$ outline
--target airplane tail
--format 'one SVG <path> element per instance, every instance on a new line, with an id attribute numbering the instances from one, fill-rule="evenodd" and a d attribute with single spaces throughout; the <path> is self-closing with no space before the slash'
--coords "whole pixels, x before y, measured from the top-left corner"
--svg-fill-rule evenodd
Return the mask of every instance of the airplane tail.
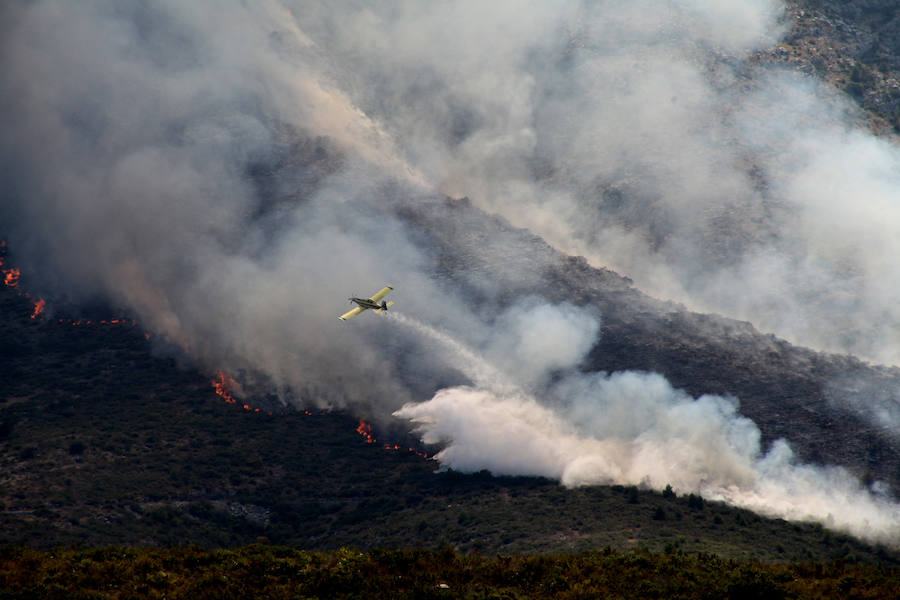
<path id="1" fill-rule="evenodd" d="M 389 306 L 390 306 L 395 303 L 392 301 L 390 302 L 382 301 L 380 308 L 376 309 L 375 313 L 376 312 L 381 313 L 381 312 L 385 312 L 387 311 Z"/>

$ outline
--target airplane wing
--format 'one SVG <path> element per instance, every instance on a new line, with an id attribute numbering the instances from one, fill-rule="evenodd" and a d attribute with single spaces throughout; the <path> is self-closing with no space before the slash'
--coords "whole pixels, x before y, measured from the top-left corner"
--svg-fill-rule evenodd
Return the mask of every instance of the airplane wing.
<path id="1" fill-rule="evenodd" d="M 364 309 L 358 306 L 338 317 L 341 320 L 347 320 L 361 313 Z"/>
<path id="2" fill-rule="evenodd" d="M 368 299 L 374 302 L 378 302 L 394 288 L 390 286 L 386 286 L 379 291 Z"/>

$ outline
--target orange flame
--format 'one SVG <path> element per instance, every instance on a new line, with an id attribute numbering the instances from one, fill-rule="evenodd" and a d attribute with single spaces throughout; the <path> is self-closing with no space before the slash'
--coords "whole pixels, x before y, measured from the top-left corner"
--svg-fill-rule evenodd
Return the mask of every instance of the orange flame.
<path id="1" fill-rule="evenodd" d="M 258 413 L 263 411 L 259 408 L 257 408 L 245 403 L 239 403 L 231 391 L 233 389 L 240 389 L 240 384 L 235 380 L 227 375 L 221 370 L 217 370 L 214 378 L 211 382 L 214 387 L 216 394 L 223 398 L 227 403 L 234 404 L 241 406 L 244 410 Z M 270 415 L 273 413 L 270 411 L 265 411 Z"/>
<path id="2" fill-rule="evenodd" d="M 230 390 L 237 386 L 237 382 L 233 379 L 229 377 L 221 370 L 216 370 L 215 379 L 212 380 L 212 384 L 215 388 L 215 392 L 227 402 L 236 404 L 237 402 Z"/>
<path id="3" fill-rule="evenodd" d="M 91 326 L 96 325 L 129 325 L 133 327 L 137 325 L 137 321 L 133 319 L 126 319 L 118 318 L 98 320 L 79 320 L 63 318 L 59 318 L 57 322 L 70 324 L 74 326 L 85 325 Z M 0 277 L 5 285 L 12 287 L 18 287 L 21 273 L 18 268 L 8 267 L 10 268 L 0 268 Z M 32 301 L 34 305 L 33 312 L 31 318 L 36 319 L 45 312 L 47 305 L 45 298 L 39 298 L 35 302 L 30 293 L 22 291 L 20 289 L 17 293 L 21 296 Z M 5 240 L 0 240 L 0 267 L 4 266 L 7 244 Z"/>
<path id="4" fill-rule="evenodd" d="M 39 298 L 39 300 L 35 303 L 33 312 L 30 319 L 35 319 L 45 310 L 46 302 L 43 298 Z"/>
<path id="5" fill-rule="evenodd" d="M 8 286 L 13 287 L 17 286 L 19 281 L 20 273 L 19 269 L 13 268 L 8 269 L 3 269 L 2 272 L 4 275 L 4 283 Z"/>
<path id="6" fill-rule="evenodd" d="M 364 421 L 365 420 L 360 420 L 359 425 L 356 429 L 357 433 L 364 437 L 366 442 L 371 444 L 377 442 L 372 433 L 372 426 Z"/>
<path id="7" fill-rule="evenodd" d="M 373 434 L 372 426 L 368 423 L 361 419 L 355 431 L 365 438 L 366 443 L 373 444 L 377 442 L 377 441 Z M 392 451 L 398 451 L 403 450 L 403 447 L 397 444 L 385 443 L 382 445 L 385 450 Z M 428 454 L 417 450 L 411 447 L 406 449 L 411 453 L 428 459 Z"/>

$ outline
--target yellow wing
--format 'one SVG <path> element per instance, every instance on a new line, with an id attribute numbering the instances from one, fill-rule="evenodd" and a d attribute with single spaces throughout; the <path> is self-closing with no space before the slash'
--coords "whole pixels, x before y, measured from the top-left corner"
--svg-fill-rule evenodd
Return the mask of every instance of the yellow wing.
<path id="1" fill-rule="evenodd" d="M 338 317 L 341 320 L 347 320 L 361 313 L 364 309 L 358 306 Z"/>
<path id="2" fill-rule="evenodd" d="M 386 286 L 379 291 L 368 299 L 374 302 L 378 302 L 394 288 L 390 286 Z"/>

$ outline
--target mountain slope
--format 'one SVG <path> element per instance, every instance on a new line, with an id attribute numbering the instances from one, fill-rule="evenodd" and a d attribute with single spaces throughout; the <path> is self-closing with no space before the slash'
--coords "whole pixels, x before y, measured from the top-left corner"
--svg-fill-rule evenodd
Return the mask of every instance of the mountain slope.
<path id="1" fill-rule="evenodd" d="M 889 0 L 870 0 L 851 2 L 827 0 L 795 0 L 787 3 L 792 24 L 790 32 L 778 46 L 764 54 L 767 60 L 800 68 L 808 73 L 822 76 L 827 82 L 848 93 L 871 117 L 870 125 L 873 130 L 885 134 L 896 134 L 900 129 L 900 88 L 897 81 L 900 76 L 900 54 L 897 40 L 900 33 L 900 17 L 895 3 Z"/>
<path id="2" fill-rule="evenodd" d="M 895 437 L 839 406 L 853 400 L 852 382 L 873 381 L 884 387 L 900 385 L 900 370 L 872 366 L 852 357 L 818 353 L 759 332 L 750 324 L 718 316 L 693 313 L 676 304 L 652 299 L 633 287 L 628 279 L 606 269 L 593 269 L 582 259 L 561 255 L 530 233 L 509 227 L 502 219 L 486 216 L 466 202 L 434 199 L 399 208 L 398 212 L 428 234 L 444 277 L 467 290 L 474 303 L 484 296 L 470 281 L 497 281 L 506 292 L 480 309 L 495 314 L 518 296 L 533 295 L 555 302 L 566 301 L 599 309 L 602 322 L 599 338 L 582 368 L 588 371 L 640 370 L 657 372 L 696 397 L 708 393 L 733 395 L 741 401 L 741 412 L 759 425 L 766 445 L 776 438 L 787 438 L 805 461 L 846 466 L 867 480 L 882 479 L 896 488 L 900 483 L 900 448 Z"/>
<path id="3" fill-rule="evenodd" d="M 606 546 L 720 554 L 724 556 L 776 560 L 852 556 L 860 560 L 897 561 L 892 552 L 823 530 L 820 526 L 772 520 L 691 496 L 682 498 L 624 487 L 590 487 L 568 490 L 541 478 L 497 478 L 486 474 L 435 473 L 435 463 L 405 449 L 387 450 L 379 443 L 368 443 L 356 430 L 358 420 L 341 413 L 258 412 L 222 401 L 207 378 L 156 355 L 138 328 L 129 324 L 86 324 L 30 319 L 31 303 L 6 286 L 0 290 L 3 381 L 0 405 L 0 451 L 2 502 L 1 544 L 56 545 L 145 544 L 227 546 L 261 540 L 307 548 L 437 545 L 449 543 L 464 551 L 517 553 L 591 549 Z"/>
<path id="4" fill-rule="evenodd" d="M 465 502 L 502 501 L 511 488 L 591 504 L 589 490 L 562 491 L 543 480 L 438 477 L 412 452 L 389 473 L 385 456 L 353 433 L 359 416 L 376 423 L 377 435 L 413 447 L 410 423 L 389 417 L 403 405 L 424 438 L 468 446 L 453 467 L 554 477 L 564 483 L 609 482 L 726 495 L 731 490 L 758 499 L 767 485 L 788 508 L 755 504 L 761 513 L 806 518 L 809 503 L 823 524 L 852 513 L 868 532 L 895 534 L 900 468 L 896 419 L 900 371 L 794 346 L 753 327 L 890 362 L 897 322 L 890 257 L 897 241 L 886 213 L 894 204 L 892 148 L 859 125 L 889 134 L 896 105 L 890 12 L 883 3 L 794 5 L 793 31 L 776 48 L 778 3 L 754 3 L 755 27 L 728 6 L 692 13 L 692 6 L 593 5 L 597 11 L 486 15 L 485 31 L 515 23 L 518 35 L 478 36 L 510 45 L 489 64 L 429 50 L 449 26 L 415 10 L 377 24 L 352 6 L 284 13 L 279 2 L 251 11 L 239 3 L 222 8 L 224 27 L 176 6 L 46 10 L 23 2 L 7 9 L 4 81 L 22 93 L 4 100 L 11 143 L 2 147 L 4 190 L 0 216 L 25 272 L 21 287 L 48 299 L 49 315 L 66 316 L 65 302 L 111 304 L 142 324 L 31 320 L 31 303 L 6 289 L 2 428 L 12 530 L 22 539 L 108 541 L 123 533 L 147 541 L 171 541 L 176 530 L 209 544 L 225 544 L 259 534 L 307 546 L 360 537 L 402 544 L 448 530 L 460 545 L 520 548 L 602 543 L 607 527 L 618 545 L 634 543 L 633 524 L 591 521 L 589 541 L 570 523 L 511 538 L 523 522 L 438 511 L 456 503 L 428 486 L 472 486 Z M 337 330 L 332 302 L 367 279 L 398 285 L 397 311 Z M 246 408 L 227 406 L 191 368 L 228 371 Z M 647 384 L 642 395 L 618 394 L 619 422 L 600 389 L 621 375 Z M 331 470 L 376 473 L 407 502 L 336 477 Z M 751 316 L 754 324 L 694 312 L 637 290 Z M 345 407 L 349 414 L 266 413 L 281 401 L 298 408 Z M 485 402 L 453 405 L 442 423 L 426 411 L 440 400 L 468 400 L 467 393 Z M 464 5 L 450 5 L 446 17 L 462 31 L 474 24 Z M 563 477 L 582 458 L 596 463 L 586 479 Z M 767 68 L 772 62 L 798 66 L 814 78 Z M 854 500 L 882 509 L 875 527 Z M 122 38 L 93 35 L 109 22 L 121 27 Z M 870 211 L 856 211 L 847 199 L 871 195 Z M 860 99 L 866 114 L 817 76 Z M 99 40 L 88 52 L 71 52 L 83 37 Z M 474 204 L 441 195 L 459 189 L 475 197 Z M 618 273 L 590 265 L 610 264 L 642 283 L 637 287 Z M 408 522 L 423 513 L 420 533 L 409 534 Z M 533 229 L 518 230 L 490 210 Z M 764 467 L 790 477 L 766 478 Z M 440 497 L 420 511 L 421 497 Z"/>

